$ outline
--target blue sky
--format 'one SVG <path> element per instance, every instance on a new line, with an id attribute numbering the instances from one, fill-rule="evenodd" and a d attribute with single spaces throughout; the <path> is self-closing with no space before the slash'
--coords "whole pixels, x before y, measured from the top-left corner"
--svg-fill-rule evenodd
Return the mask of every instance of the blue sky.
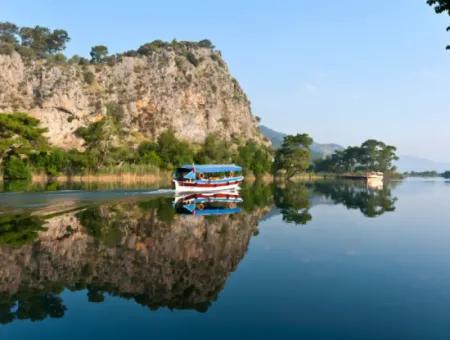
<path id="1" fill-rule="evenodd" d="M 110 1 L 0 0 L 0 20 L 7 20 L 22 25 L 38 25 L 67 29 L 72 39 L 66 51 L 67 55 L 78 54 L 88 56 L 91 45 L 106 44 L 113 53 L 135 48 L 144 43 L 156 39 L 198 40 L 208 37 L 220 49 L 231 70 L 249 96 L 254 113 L 262 118 L 264 125 L 288 133 L 307 132 L 318 142 L 334 142 L 344 145 L 359 144 L 369 138 L 376 138 L 397 146 L 400 154 L 411 154 L 441 161 L 450 161 L 450 52 L 445 51 L 445 45 L 450 43 L 450 34 L 444 31 L 450 20 L 447 15 L 438 15 L 422 0 L 366 0 L 228 1 Z"/>

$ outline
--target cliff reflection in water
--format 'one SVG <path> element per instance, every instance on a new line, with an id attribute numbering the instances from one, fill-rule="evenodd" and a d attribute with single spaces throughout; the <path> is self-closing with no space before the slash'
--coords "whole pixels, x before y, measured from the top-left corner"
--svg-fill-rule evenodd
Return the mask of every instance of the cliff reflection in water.
<path id="1" fill-rule="evenodd" d="M 173 197 L 145 200 L 132 200 L 95 205 L 75 211 L 44 217 L 27 214 L 0 217 L 0 322 L 7 323 L 17 319 L 43 320 L 48 317 L 62 317 L 67 309 L 60 295 L 64 289 L 73 291 L 86 289 L 89 302 L 102 302 L 106 295 L 118 296 L 133 300 L 152 309 L 167 307 L 175 309 L 193 309 L 205 312 L 223 288 L 229 274 L 234 271 L 246 252 L 250 239 L 256 232 L 259 219 L 270 207 L 258 207 L 235 214 L 212 216 L 178 215 L 172 204 Z"/>
<path id="2" fill-rule="evenodd" d="M 42 320 L 49 317 L 56 318 L 64 316 L 67 309 L 61 296 L 64 290 L 76 291 L 86 290 L 86 300 L 95 303 L 101 302 L 109 295 L 130 299 L 153 310 L 161 307 L 206 311 L 222 290 L 230 273 L 235 270 L 246 253 L 251 237 L 258 234 L 258 223 L 262 218 L 281 213 L 283 220 L 288 223 L 306 224 L 315 218 L 311 207 L 322 204 L 342 204 L 349 209 L 359 209 L 366 217 L 375 217 L 394 210 L 396 201 L 388 187 L 376 191 L 356 182 L 332 183 L 328 182 L 292 183 L 284 187 L 259 183 L 243 186 L 239 196 L 219 197 L 227 203 L 225 210 L 217 205 L 218 201 L 201 201 L 204 197 L 193 197 L 175 202 L 173 197 L 142 199 L 135 198 L 91 205 L 69 211 L 44 215 L 45 210 L 9 215 L 0 215 L 0 323 L 8 323 L 18 319 Z M 207 214 L 208 208 L 215 213 Z M 200 210 L 197 204 L 203 204 Z"/>

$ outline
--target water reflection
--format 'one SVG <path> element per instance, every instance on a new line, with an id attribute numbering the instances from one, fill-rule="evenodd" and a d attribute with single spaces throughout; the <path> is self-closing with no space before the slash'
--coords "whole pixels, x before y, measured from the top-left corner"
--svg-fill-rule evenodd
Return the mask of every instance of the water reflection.
<path id="1" fill-rule="evenodd" d="M 48 216 L 38 217 L 27 214 L 1 216 L 0 225 L 0 321 L 6 323 L 18 319 L 42 320 L 46 318 L 63 316 L 66 308 L 59 294 L 64 290 L 86 290 L 87 300 L 91 302 L 102 302 L 107 295 L 119 296 L 134 301 L 151 309 L 166 307 L 173 309 L 192 309 L 202 312 L 206 311 L 222 289 L 230 272 L 234 271 L 246 252 L 250 238 L 256 233 L 258 221 L 268 208 L 257 208 L 250 212 L 209 216 L 178 215 L 172 205 L 172 197 L 143 200 L 132 200 L 94 205 L 79 210 Z"/>
<path id="2" fill-rule="evenodd" d="M 358 209 L 367 217 L 376 217 L 382 215 L 387 212 L 391 212 L 395 211 L 395 203 L 398 199 L 392 196 L 389 185 L 383 185 L 369 186 L 362 182 L 356 182 L 342 181 L 344 182 L 332 183 L 328 183 L 318 182 L 314 184 L 314 191 L 319 194 L 330 199 L 336 204 L 343 204 L 349 209 Z"/>
<path id="3" fill-rule="evenodd" d="M 243 202 L 238 191 L 222 191 L 224 192 L 204 193 L 196 193 L 181 195 L 177 195 L 174 200 L 174 206 L 178 214 L 187 214 L 209 216 L 215 215 L 234 214 L 239 213 L 241 209 L 238 205 Z"/>
<path id="4" fill-rule="evenodd" d="M 309 213 L 311 189 L 304 184 L 300 183 L 291 183 L 285 187 L 276 187 L 274 191 L 274 197 L 276 206 L 281 209 L 281 213 L 284 221 L 288 223 L 292 223 L 304 225 L 308 223 L 312 218 L 312 215 Z"/>
<path id="5" fill-rule="evenodd" d="M 117 296 L 134 301 L 153 310 L 163 307 L 174 309 L 190 309 L 205 312 L 218 297 L 230 273 L 234 271 L 246 253 L 251 237 L 258 234 L 258 222 L 273 213 L 281 213 L 284 222 L 302 225 L 309 223 L 314 217 L 312 208 L 318 204 L 342 204 L 349 209 L 357 209 L 368 217 L 375 217 L 394 210 L 396 201 L 387 185 L 377 190 L 354 182 L 322 182 L 290 184 L 284 187 L 256 182 L 251 185 L 244 185 L 239 193 L 200 194 L 177 197 L 139 198 L 135 197 L 79 206 L 63 212 L 49 212 L 45 209 L 0 215 L 0 322 L 5 323 L 23 319 L 36 320 L 63 317 L 67 309 L 61 296 L 64 290 L 86 292 L 86 302 L 99 303 L 109 296 Z"/>
<path id="6" fill-rule="evenodd" d="M 316 182 L 296 183 L 290 183 L 286 186 L 276 186 L 273 191 L 276 207 L 279 208 L 284 222 L 304 225 L 311 221 L 313 217 L 310 210 L 315 204 L 342 204 L 348 209 L 358 209 L 365 217 L 376 217 L 395 210 L 396 197 L 392 197 L 390 186 L 389 184 L 385 185 L 378 183 L 368 183 L 356 181 L 337 181 L 333 182 L 321 181 Z"/>

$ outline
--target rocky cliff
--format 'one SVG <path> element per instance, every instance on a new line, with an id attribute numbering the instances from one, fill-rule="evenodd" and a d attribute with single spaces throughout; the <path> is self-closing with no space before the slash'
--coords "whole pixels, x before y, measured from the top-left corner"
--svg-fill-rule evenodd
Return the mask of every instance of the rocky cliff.
<path id="1" fill-rule="evenodd" d="M 58 62 L 46 59 L 25 59 L 15 52 L 10 55 L 0 55 L 0 113 L 23 111 L 39 119 L 44 127 L 48 127 L 48 136 L 51 143 L 64 148 L 80 148 L 84 142 L 74 134 L 76 129 L 94 122 L 111 113 L 119 114 L 124 134 L 130 142 L 145 139 L 156 139 L 159 133 L 171 127 L 179 138 L 192 142 L 201 143 L 210 132 L 226 140 L 236 137 L 245 140 L 252 139 L 263 141 L 257 126 L 256 118 L 252 114 L 249 101 L 238 83 L 230 74 L 219 52 L 213 49 L 192 44 L 167 44 L 161 47 L 152 49 L 151 53 L 128 56 L 122 55 L 111 61 L 96 64 L 73 62 Z"/>

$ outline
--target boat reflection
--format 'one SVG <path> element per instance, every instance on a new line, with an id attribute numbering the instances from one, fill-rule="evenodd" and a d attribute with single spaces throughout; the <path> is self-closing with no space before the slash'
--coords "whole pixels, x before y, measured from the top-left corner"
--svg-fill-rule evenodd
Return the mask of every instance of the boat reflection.
<path id="1" fill-rule="evenodd" d="M 177 195 L 175 198 L 173 203 L 177 213 L 182 214 L 186 214 L 206 216 L 217 215 L 235 214 L 240 212 L 242 210 L 238 205 L 243 202 L 237 190 L 232 191 L 225 191 L 210 193 L 195 193 L 183 195 Z"/>
<path id="2" fill-rule="evenodd" d="M 244 210 L 237 214 L 221 214 L 214 216 L 194 216 L 186 214 L 177 214 L 172 205 L 173 196 L 147 199 L 130 199 L 94 204 L 73 210 L 41 216 L 28 213 L 9 215 L 0 215 L 0 323 L 9 323 L 18 320 L 40 320 L 64 317 L 68 308 L 61 292 L 85 291 L 86 302 L 99 303 L 113 296 L 131 300 L 152 310 L 161 308 L 178 309 L 188 309 L 205 312 L 217 298 L 229 276 L 237 267 L 247 251 L 250 238 L 258 233 L 257 228 L 260 218 L 270 210 L 267 206 L 256 206 L 250 210 Z M 190 200 L 202 202 L 206 205 L 217 204 L 217 199 L 230 206 L 243 202 L 239 195 L 229 194 L 225 196 L 189 198 Z M 181 198 L 176 203 L 183 204 Z"/>
<path id="3" fill-rule="evenodd" d="M 166 197 L 120 198 L 106 202 L 84 203 L 75 208 L 76 200 L 64 205 L 64 211 L 55 212 L 55 205 L 52 201 L 52 209 L 38 208 L 34 210 L 12 214 L 0 214 L 0 323 L 9 323 L 18 320 L 40 320 L 64 317 L 68 308 L 61 293 L 84 291 L 86 302 L 100 303 L 112 296 L 127 299 L 153 310 L 161 308 L 188 309 L 205 312 L 218 297 L 232 272 L 236 270 L 247 251 L 250 239 L 257 234 L 259 222 L 281 214 L 284 222 L 302 225 L 311 223 L 316 212 L 313 208 L 318 205 L 343 205 L 349 209 L 357 209 L 366 217 L 376 217 L 394 210 L 396 201 L 387 185 L 379 190 L 348 182 L 324 182 L 290 183 L 284 187 L 261 183 L 245 184 L 239 192 L 225 192 Z"/>

